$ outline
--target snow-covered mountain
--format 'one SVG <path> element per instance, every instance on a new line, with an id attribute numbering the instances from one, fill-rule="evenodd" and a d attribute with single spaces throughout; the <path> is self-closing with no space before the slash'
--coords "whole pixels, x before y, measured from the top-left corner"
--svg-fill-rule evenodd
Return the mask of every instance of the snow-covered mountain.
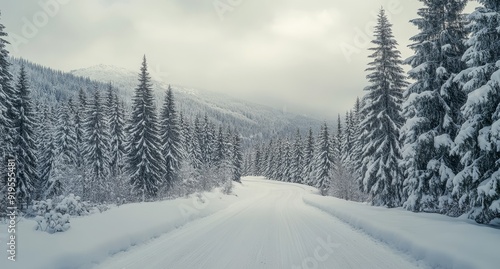
<path id="1" fill-rule="evenodd" d="M 294 132 L 298 129 L 305 131 L 311 127 L 315 129 L 321 124 L 318 120 L 310 117 L 299 115 L 238 99 L 219 93 L 185 87 L 178 85 L 172 85 L 177 102 L 177 108 L 188 117 L 194 117 L 198 115 L 202 117 L 206 114 L 214 123 L 234 126 L 248 138 L 257 136 L 262 137 L 270 137 L 276 135 L 281 135 Z M 139 70 L 133 71 L 127 69 L 109 65 L 98 65 L 73 71 L 66 73 L 35 64 L 25 60 L 12 58 L 12 73 L 17 75 L 21 64 L 25 65 L 31 84 L 32 92 L 36 100 L 43 102 L 55 103 L 76 96 L 77 91 L 81 88 L 88 91 L 96 88 L 104 90 L 107 84 L 111 82 L 118 90 L 124 101 L 129 103 L 138 83 L 138 76 Z M 152 82 L 158 106 L 163 102 L 164 93 L 168 87 L 168 84 L 154 78 Z"/>
<path id="2" fill-rule="evenodd" d="M 178 85 L 171 85 L 176 96 L 178 109 L 188 116 L 193 117 L 206 114 L 217 123 L 230 124 L 239 128 L 241 132 L 251 135 L 271 136 L 273 132 L 279 133 L 295 131 L 298 128 L 304 131 L 310 127 L 315 128 L 321 123 L 318 120 L 308 117 L 282 111 L 281 110 L 237 99 L 224 94 L 203 90 L 185 87 Z M 111 82 L 120 92 L 125 99 L 130 100 L 138 83 L 138 75 L 139 71 L 136 72 L 115 66 L 107 65 L 97 65 L 90 67 L 71 71 L 70 73 L 75 76 L 89 78 L 103 83 L 107 83 Z M 164 94 L 169 84 L 157 79 L 153 76 L 152 83 L 154 92 L 158 101 L 158 106 L 163 100 Z"/>

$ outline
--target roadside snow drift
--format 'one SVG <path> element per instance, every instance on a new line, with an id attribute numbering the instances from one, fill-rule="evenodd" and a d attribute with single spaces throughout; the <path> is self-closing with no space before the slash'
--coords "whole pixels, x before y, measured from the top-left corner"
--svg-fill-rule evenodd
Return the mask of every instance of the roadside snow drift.
<path id="1" fill-rule="evenodd" d="M 500 229 L 479 225 L 470 220 L 452 218 L 437 214 L 421 213 L 414 213 L 401 209 L 390 209 L 342 200 L 331 197 L 308 196 L 303 199 L 305 203 L 318 208 L 336 217 L 371 236 L 426 263 L 432 267 L 456 269 L 489 269 L 500 268 Z"/>

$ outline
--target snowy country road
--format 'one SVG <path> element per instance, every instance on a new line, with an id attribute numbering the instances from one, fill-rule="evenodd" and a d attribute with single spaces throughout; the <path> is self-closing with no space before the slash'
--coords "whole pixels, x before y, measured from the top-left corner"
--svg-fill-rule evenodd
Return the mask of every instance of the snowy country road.
<path id="1" fill-rule="evenodd" d="M 302 197 L 314 190 L 304 186 L 274 182 L 255 178 L 246 178 L 243 182 L 247 193 L 238 196 L 248 197 L 240 200 L 229 207 L 210 216 L 192 222 L 147 243 L 117 254 L 99 264 L 94 268 L 119 269 L 143 269 L 147 268 L 170 269 L 184 269 L 199 268 L 210 269 L 271 268 L 381 268 L 386 269 L 419 268 L 415 261 L 347 225 L 334 217 L 304 203 Z"/>

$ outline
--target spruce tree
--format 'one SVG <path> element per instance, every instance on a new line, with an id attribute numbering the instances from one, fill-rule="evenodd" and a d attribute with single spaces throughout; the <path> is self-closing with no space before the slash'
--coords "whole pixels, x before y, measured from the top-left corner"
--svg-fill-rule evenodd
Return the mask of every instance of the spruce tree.
<path id="1" fill-rule="evenodd" d="M 13 126 L 13 120 L 12 113 L 17 96 L 14 87 L 12 87 L 13 77 L 9 70 L 10 65 L 9 60 L 9 53 L 5 47 L 10 43 L 4 38 L 7 36 L 4 25 L 0 23 L 0 143 L 3 147 L 0 147 L 0 156 L 3 165 L 5 163 L 4 158 L 8 155 L 13 155 L 13 137 L 14 133 Z M 3 172 L 4 166 L 2 166 L 2 174 Z"/>
<path id="2" fill-rule="evenodd" d="M 303 144 L 300 132 L 301 131 L 297 130 L 294 141 L 293 148 L 291 153 L 291 157 L 292 159 L 290 165 L 290 178 L 291 182 L 296 183 L 301 183 L 302 181 L 302 177 L 301 170 L 303 167 L 303 159 L 304 157 L 302 148 Z"/>
<path id="3" fill-rule="evenodd" d="M 403 107 L 403 112 L 406 122 L 402 129 L 403 146 L 402 150 L 404 175 L 404 198 L 408 197 L 403 205 L 407 210 L 438 212 L 442 211 L 439 201 L 448 197 L 450 190 L 446 187 L 451 185 L 460 164 L 457 157 L 450 154 L 453 143 L 462 120 L 460 110 L 465 100 L 465 96 L 459 85 L 455 80 L 456 75 L 464 69 L 464 65 L 461 59 L 465 48 L 464 43 L 467 34 L 463 27 L 464 17 L 461 13 L 466 5 L 468 0 L 421 0 L 425 6 L 417 11 L 420 17 L 411 21 L 421 32 L 410 39 L 415 42 L 409 46 L 416 54 L 407 60 L 413 69 L 409 71 L 409 77 L 415 81 L 404 93 L 405 100 Z"/>
<path id="4" fill-rule="evenodd" d="M 488 223 L 495 218 L 500 218 L 500 155 L 498 151 L 500 147 L 500 111 L 499 107 L 500 99 L 500 51 L 500 33 L 498 29 L 500 22 L 500 3 L 496 0 L 480 0 L 480 5 L 469 17 L 470 23 L 468 28 L 471 32 L 470 38 L 465 44 L 469 47 L 463 57 L 468 67 L 457 76 L 457 80 L 464 83 L 463 91 L 469 95 L 466 104 L 461 108 L 465 120 L 455 140 L 454 154 L 461 157 L 460 161 L 464 168 L 453 179 L 452 190 L 453 197 L 447 197 L 441 201 L 449 215 L 457 216 L 469 210 L 469 217 L 481 223 Z"/>
<path id="5" fill-rule="evenodd" d="M 242 172 L 243 156 L 242 158 L 241 146 L 240 137 L 237 131 L 234 135 L 232 145 L 232 151 L 231 149 L 232 155 L 231 157 L 232 161 L 232 180 L 237 182 L 241 182 Z"/>
<path id="6" fill-rule="evenodd" d="M 362 150 L 363 176 L 362 185 L 364 192 L 370 194 L 374 205 L 383 205 L 391 207 L 399 206 L 401 202 L 402 177 L 399 167 L 401 156 L 399 134 L 403 121 L 401 114 L 402 93 L 406 83 L 399 52 L 396 47 L 397 43 L 392 33 L 392 25 L 388 20 L 383 8 L 378 15 L 378 23 L 375 29 L 375 39 L 371 42 L 376 46 L 370 49 L 374 52 L 370 57 L 372 61 L 367 69 L 370 73 L 367 77 L 371 85 L 364 89 L 368 92 L 365 98 L 366 102 L 363 111 L 365 117 L 361 125 L 361 129 L 366 130 L 365 145 Z"/>
<path id="7" fill-rule="evenodd" d="M 55 160 L 57 155 L 57 151 L 55 135 L 55 130 L 56 122 L 53 110 L 48 108 L 45 112 L 44 122 L 42 124 L 44 130 L 42 140 L 40 151 L 38 164 L 39 183 L 37 184 L 40 188 L 39 192 L 38 199 L 44 199 L 56 197 L 60 195 L 64 192 L 64 186 L 60 179 L 55 176 Z"/>
<path id="8" fill-rule="evenodd" d="M 159 189 L 162 184 L 163 166 L 164 161 L 161 152 L 161 141 L 159 133 L 158 123 L 152 91 L 151 79 L 147 69 L 146 57 L 144 56 L 139 77 L 139 83 L 135 90 L 133 100 L 129 131 L 129 139 L 127 147 L 127 171 L 130 178 L 130 183 L 134 192 L 142 197 L 142 201 L 156 197 Z"/>
<path id="9" fill-rule="evenodd" d="M 71 107 L 70 102 L 66 104 L 62 104 L 59 110 L 57 122 L 56 127 L 56 131 L 55 135 L 57 152 L 61 157 L 60 158 L 65 166 L 71 166 L 76 167 L 77 161 L 77 149 L 75 127 L 74 121 L 71 117 Z"/>
<path id="10" fill-rule="evenodd" d="M 224 135 L 222 126 L 219 126 L 219 130 L 218 131 L 216 144 L 214 157 L 214 161 L 217 167 L 220 168 L 222 164 L 227 157 L 225 155 L 225 150 Z"/>
<path id="11" fill-rule="evenodd" d="M 261 147 L 259 146 L 258 145 L 255 149 L 252 167 L 251 174 L 251 175 L 256 176 L 261 176 L 263 175 L 262 170 L 262 165 L 261 167 L 262 161 L 261 163 L 262 159 Z"/>
<path id="12" fill-rule="evenodd" d="M 24 66 L 21 66 L 20 74 L 16 86 L 16 91 L 19 95 L 15 104 L 15 108 L 19 112 L 18 117 L 14 122 L 14 129 L 16 130 L 14 143 L 17 168 L 17 201 L 23 204 L 25 203 L 29 205 L 34 197 L 35 190 L 34 186 L 37 179 L 36 162 L 37 164 L 36 153 L 36 146 L 34 138 L 34 133 L 35 125 L 34 120 L 35 116 L 33 112 L 33 106 L 30 96 L 30 92 L 26 72 Z"/>
<path id="13" fill-rule="evenodd" d="M 314 160 L 313 162 L 315 151 L 314 153 L 315 142 L 313 133 L 312 128 L 310 128 L 304 145 L 304 158 L 302 174 L 302 183 L 305 184 L 313 186 L 313 182 L 314 174 L 313 176 L 314 168 Z"/>
<path id="14" fill-rule="evenodd" d="M 160 132 L 162 147 L 162 153 L 164 160 L 164 182 L 169 190 L 177 179 L 177 177 L 181 160 L 181 154 L 180 133 L 175 106 L 173 94 L 171 87 L 169 86 L 166 94 L 165 99 L 161 113 L 160 124 Z"/>
<path id="15" fill-rule="evenodd" d="M 117 93 L 113 90 L 111 94 L 108 91 L 108 99 L 107 101 L 109 109 L 109 114 L 108 123 L 110 135 L 110 164 L 109 162 L 111 176 L 116 177 L 120 176 L 123 172 L 124 165 L 125 151 L 125 115 L 124 107 L 123 103 L 119 99 Z"/>
<path id="16" fill-rule="evenodd" d="M 86 159 L 87 175 L 92 191 L 90 198 L 92 201 L 99 202 L 103 202 L 110 198 L 109 193 L 111 187 L 108 179 L 109 173 L 109 142 L 108 129 L 105 114 L 105 107 L 102 103 L 100 95 L 98 90 L 94 90 L 93 99 L 89 106 L 89 111 L 88 118 L 84 121 L 85 132 L 87 136 L 84 152 Z"/>
<path id="17" fill-rule="evenodd" d="M 281 181 L 287 182 L 291 182 L 291 174 L 292 154 L 292 150 L 290 142 L 287 138 L 284 142 L 283 145 L 283 152 L 282 159 L 281 164 L 282 162 L 282 166 L 281 170 L 283 171 Z"/>
<path id="18" fill-rule="evenodd" d="M 329 135 L 328 126 L 324 122 L 318 135 L 316 147 L 315 151 L 314 164 L 315 185 L 320 191 L 322 195 L 326 195 L 328 190 L 330 186 L 331 179 L 333 166 L 334 165 L 332 149 Z"/>

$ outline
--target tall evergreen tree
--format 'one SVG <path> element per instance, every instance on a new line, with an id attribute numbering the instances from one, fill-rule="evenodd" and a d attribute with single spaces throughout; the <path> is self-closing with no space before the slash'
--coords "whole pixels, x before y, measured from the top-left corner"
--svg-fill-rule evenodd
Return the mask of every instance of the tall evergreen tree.
<path id="1" fill-rule="evenodd" d="M 401 196 L 402 178 L 399 166 L 401 154 L 399 135 L 400 129 L 403 123 L 403 119 L 400 115 L 403 89 L 406 85 L 404 72 L 401 66 L 400 53 L 396 48 L 397 43 L 392 33 L 392 25 L 388 20 L 383 8 L 378 15 L 378 23 L 375 29 L 375 39 L 371 42 L 376 46 L 370 49 L 374 53 L 370 56 L 373 60 L 367 69 L 370 73 L 367 77 L 371 85 L 364 90 L 368 91 L 366 98 L 367 102 L 363 108 L 365 117 L 361 125 L 363 130 L 367 130 L 368 134 L 362 153 L 363 162 L 363 190 L 372 196 L 372 203 L 376 205 L 385 205 L 391 207 L 399 206 L 401 202 Z"/>
<path id="2" fill-rule="evenodd" d="M 313 133 L 312 128 L 310 128 L 308 134 L 308 135 L 305 141 L 304 150 L 304 158 L 302 174 L 303 184 L 312 185 L 313 185 L 313 180 L 314 162 L 313 160 L 315 152 L 314 153 L 315 142 Z"/>
<path id="3" fill-rule="evenodd" d="M 241 150 L 240 137 L 237 131 L 234 135 L 232 145 L 232 157 L 232 180 L 234 181 L 241 182 L 242 172 L 243 159 Z"/>
<path id="4" fill-rule="evenodd" d="M 164 165 L 164 182 L 168 188 L 171 188 L 173 184 L 177 179 L 181 157 L 180 133 L 175 106 L 173 94 L 171 87 L 169 85 L 165 98 L 161 114 L 160 125 L 160 131 L 162 147 L 162 154 L 165 162 Z"/>
<path id="5" fill-rule="evenodd" d="M 468 28 L 471 32 L 470 38 L 465 44 L 469 47 L 463 57 L 468 67 L 457 76 L 457 80 L 464 83 L 463 91 L 468 94 L 467 103 L 461 108 L 465 120 L 455 140 L 456 145 L 453 150 L 454 154 L 461 157 L 463 168 L 455 177 L 452 185 L 453 189 L 452 193 L 455 199 L 448 198 L 441 201 L 448 209 L 448 214 L 457 216 L 464 212 L 469 211 L 469 217 L 481 223 L 487 223 L 496 218 L 500 218 L 500 156 L 499 152 L 500 144 L 500 84 L 500 28 L 500 3 L 496 0 L 479 0 L 481 5 L 469 16 L 470 23 Z"/>
<path id="6" fill-rule="evenodd" d="M 303 144 L 299 129 L 297 130 L 291 154 L 291 158 L 292 158 L 290 165 L 290 176 L 291 182 L 296 183 L 301 183 L 302 181 L 302 177 L 301 170 L 303 167 L 303 152 L 302 148 Z"/>
<path id="7" fill-rule="evenodd" d="M 3 147 L 0 147 L 0 156 L 3 164 L 5 163 L 4 158 L 7 154 L 12 155 L 13 153 L 13 135 L 15 131 L 13 129 L 13 120 L 12 113 L 17 96 L 15 93 L 15 88 L 12 87 L 13 77 L 9 70 L 10 63 L 9 62 L 9 53 L 5 47 L 10 43 L 5 38 L 8 34 L 4 31 L 5 27 L 0 23 L 0 143 Z M 2 172 L 4 168 L 2 165 Z"/>
<path id="8" fill-rule="evenodd" d="M 163 171 L 162 166 L 164 162 L 161 152 L 161 141 L 159 133 L 158 123 L 152 91 L 151 79 L 147 69 L 146 57 L 144 56 L 139 77 L 139 84 L 135 90 L 132 107 L 132 113 L 130 121 L 129 139 L 127 147 L 127 161 L 128 165 L 127 170 L 133 190 L 137 194 L 141 195 L 143 202 L 147 199 L 156 197 L 159 189 L 162 184 L 162 177 Z"/>
<path id="9" fill-rule="evenodd" d="M 251 175 L 256 176 L 261 176 L 263 175 L 262 168 L 262 156 L 263 154 L 260 146 L 257 146 L 254 153 L 253 162 L 252 166 Z"/>
<path id="10" fill-rule="evenodd" d="M 332 148 L 330 144 L 330 139 L 329 134 L 328 127 L 325 122 L 322 126 L 318 136 L 315 152 L 314 163 L 315 186 L 320 190 L 322 195 L 326 195 L 328 190 L 330 186 L 331 179 L 333 166 L 334 164 L 333 159 Z"/>
<path id="11" fill-rule="evenodd" d="M 216 166 L 220 168 L 223 162 L 227 157 L 225 155 L 225 150 L 224 135 L 222 126 L 219 126 L 219 130 L 218 131 L 216 144 L 214 157 L 214 161 L 216 165 Z"/>
<path id="12" fill-rule="evenodd" d="M 109 162 L 111 176 L 115 177 L 119 176 L 123 173 L 125 154 L 126 156 L 125 147 L 126 140 L 125 137 L 125 116 L 124 105 L 119 99 L 116 91 L 113 91 L 110 96 L 108 92 L 108 98 L 107 102 L 109 107 L 109 114 L 108 123 L 110 135 L 110 157 Z"/>
<path id="13" fill-rule="evenodd" d="M 36 162 L 37 164 L 36 153 L 36 146 L 34 138 L 34 129 L 35 127 L 33 110 L 27 78 L 26 72 L 24 66 L 22 66 L 16 87 L 16 91 L 19 95 L 15 104 L 15 107 L 18 112 L 18 117 L 14 122 L 14 128 L 16 131 L 14 143 L 17 168 L 17 201 L 23 203 L 30 204 L 35 192 L 34 186 L 37 179 Z"/>
<path id="14" fill-rule="evenodd" d="M 77 162 L 77 153 L 76 135 L 75 130 L 74 121 L 71 117 L 71 107 L 70 102 L 66 104 L 61 104 L 58 115 L 58 120 L 57 120 L 55 137 L 56 141 L 56 146 L 58 155 L 61 155 L 61 161 L 63 161 L 65 166 L 76 166 Z"/>
<path id="15" fill-rule="evenodd" d="M 414 211 L 427 211 L 436 212 L 440 211 L 439 200 L 449 195 L 449 187 L 459 167 L 458 157 L 450 155 L 450 151 L 462 120 L 460 110 L 465 100 L 465 96 L 458 83 L 454 81 L 456 74 L 462 71 L 464 67 L 461 57 L 464 51 L 464 41 L 467 36 L 463 26 L 465 17 L 461 14 L 468 0 L 421 0 L 425 6 L 418 11 L 420 18 L 410 21 L 419 28 L 420 33 L 410 39 L 415 42 L 410 46 L 416 53 L 406 61 L 414 68 L 409 73 L 410 78 L 416 81 L 406 90 L 403 112 L 406 122 L 402 129 L 402 137 L 404 144 L 402 151 L 404 175 L 404 195 L 408 197 L 404 205 L 406 209 Z"/>
<path id="16" fill-rule="evenodd" d="M 43 130 L 43 134 L 38 163 L 38 173 L 39 181 L 37 185 L 40 187 L 38 199 L 43 199 L 55 197 L 62 194 L 64 191 L 64 185 L 59 178 L 55 176 L 55 160 L 57 155 L 57 151 L 55 135 L 55 128 L 56 122 L 54 112 L 48 108 L 45 112 L 44 122 L 41 124 L 44 126 Z"/>
<path id="17" fill-rule="evenodd" d="M 84 149 L 84 153 L 86 157 L 87 174 L 92 188 L 91 200 L 93 201 L 102 202 L 110 198 L 109 195 L 111 181 L 110 183 L 108 179 L 109 173 L 109 144 L 108 129 L 105 116 L 105 107 L 102 103 L 98 89 L 93 93 L 93 99 L 89 106 L 89 116 L 84 123 L 85 131 L 87 135 L 86 146 Z"/>

